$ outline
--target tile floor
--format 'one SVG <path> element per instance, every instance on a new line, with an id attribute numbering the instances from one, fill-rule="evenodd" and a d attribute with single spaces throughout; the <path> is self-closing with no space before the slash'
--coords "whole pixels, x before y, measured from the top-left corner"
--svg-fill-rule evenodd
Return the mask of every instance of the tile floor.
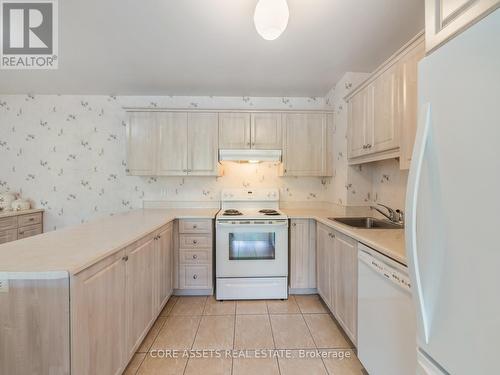
<path id="1" fill-rule="evenodd" d="M 292 296 L 286 301 L 232 301 L 218 302 L 212 297 L 171 297 L 167 304 L 125 371 L 125 375 L 182 374 L 188 375 L 195 374 L 226 374 L 230 375 L 251 374 L 265 375 L 269 374 L 286 375 L 292 374 L 356 375 L 363 374 L 363 368 L 352 349 L 352 345 L 332 318 L 317 295 L 310 296 Z M 186 355 L 191 353 L 195 358 Z"/>

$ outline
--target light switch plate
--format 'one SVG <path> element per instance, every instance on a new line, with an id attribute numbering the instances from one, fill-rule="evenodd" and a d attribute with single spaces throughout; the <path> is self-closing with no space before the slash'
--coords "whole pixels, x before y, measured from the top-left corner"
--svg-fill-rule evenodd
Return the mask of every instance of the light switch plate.
<path id="1" fill-rule="evenodd" d="M 0 293 L 8 293 L 9 291 L 9 280 L 5 279 L 0 279 Z"/>

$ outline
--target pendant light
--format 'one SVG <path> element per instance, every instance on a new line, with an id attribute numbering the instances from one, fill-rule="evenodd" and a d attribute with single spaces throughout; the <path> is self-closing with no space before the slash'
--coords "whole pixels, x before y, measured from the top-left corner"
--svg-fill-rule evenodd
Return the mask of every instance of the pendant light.
<path id="1" fill-rule="evenodd" d="M 283 33 L 287 26 L 289 18 L 289 8 L 286 0 L 259 0 L 256 6 L 254 16 L 254 22 L 257 32 L 266 40 L 275 40 Z"/>

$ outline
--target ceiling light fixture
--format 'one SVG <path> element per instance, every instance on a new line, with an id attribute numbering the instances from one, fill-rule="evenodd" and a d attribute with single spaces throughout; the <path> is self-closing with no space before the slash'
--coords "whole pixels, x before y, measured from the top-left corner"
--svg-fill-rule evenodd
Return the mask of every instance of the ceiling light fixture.
<path id="1" fill-rule="evenodd" d="M 289 8 L 286 0 L 259 0 L 256 6 L 254 16 L 254 22 L 257 32 L 266 40 L 275 40 L 283 33 L 287 26 L 289 18 Z"/>

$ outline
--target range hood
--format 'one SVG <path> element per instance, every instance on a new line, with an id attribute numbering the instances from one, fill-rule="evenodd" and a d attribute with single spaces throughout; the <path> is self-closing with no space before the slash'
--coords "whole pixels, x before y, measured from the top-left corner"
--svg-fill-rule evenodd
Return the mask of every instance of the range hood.
<path id="1" fill-rule="evenodd" d="M 219 152 L 219 161 L 230 161 L 251 162 L 272 161 L 276 161 L 281 162 L 281 158 L 282 150 L 268 150 L 246 149 L 238 149 L 234 150 L 222 149 Z"/>

